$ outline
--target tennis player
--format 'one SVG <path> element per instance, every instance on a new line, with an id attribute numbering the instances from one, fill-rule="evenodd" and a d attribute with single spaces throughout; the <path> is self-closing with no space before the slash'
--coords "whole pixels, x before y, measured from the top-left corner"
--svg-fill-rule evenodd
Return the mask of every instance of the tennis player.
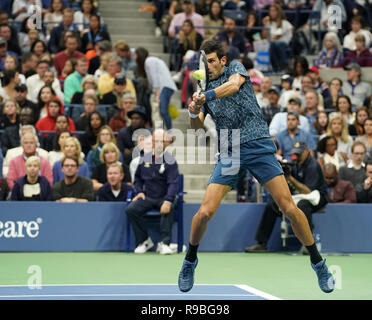
<path id="1" fill-rule="evenodd" d="M 317 249 L 305 215 L 294 203 L 281 167 L 275 156 L 276 148 L 269 134 L 268 127 L 257 102 L 249 76 L 246 70 L 240 62 L 232 61 L 228 66 L 223 47 L 217 40 L 209 40 L 204 42 L 201 48 L 205 52 L 207 61 L 209 80 L 205 91 L 200 94 L 194 93 L 193 100 L 188 106 L 191 128 L 196 129 L 203 128 L 204 117 L 209 113 L 215 122 L 218 133 L 219 149 L 218 161 L 210 178 L 201 206 L 193 218 L 191 228 L 188 250 L 180 272 L 178 282 L 179 288 L 183 293 L 192 289 L 194 281 L 194 272 L 198 263 L 197 254 L 198 247 L 207 228 L 208 223 L 213 217 L 223 198 L 236 184 L 240 167 L 248 169 L 263 186 L 269 191 L 284 214 L 290 221 L 295 234 L 302 244 L 306 246 L 310 254 L 311 266 L 316 272 L 321 290 L 328 293 L 334 290 L 334 279 Z M 228 134 L 223 134 L 227 131 L 222 129 L 228 129 Z"/>

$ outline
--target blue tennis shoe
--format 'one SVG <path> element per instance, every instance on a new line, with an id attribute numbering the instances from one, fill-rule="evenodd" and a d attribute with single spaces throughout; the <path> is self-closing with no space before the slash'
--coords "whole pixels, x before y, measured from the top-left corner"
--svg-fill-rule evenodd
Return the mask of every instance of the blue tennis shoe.
<path id="1" fill-rule="evenodd" d="M 182 266 L 179 276 L 178 280 L 178 284 L 180 291 L 185 292 L 187 292 L 191 290 L 193 286 L 194 282 L 194 271 L 198 263 L 198 259 L 197 259 L 193 262 L 188 261 L 185 259 Z"/>
<path id="2" fill-rule="evenodd" d="M 318 279 L 318 283 L 322 291 L 326 293 L 329 293 L 333 291 L 335 286 L 335 281 L 333 276 L 329 270 L 328 269 L 325 263 L 327 261 L 324 259 L 322 260 L 316 264 L 311 263 L 312 268 L 313 268 L 317 275 Z"/>

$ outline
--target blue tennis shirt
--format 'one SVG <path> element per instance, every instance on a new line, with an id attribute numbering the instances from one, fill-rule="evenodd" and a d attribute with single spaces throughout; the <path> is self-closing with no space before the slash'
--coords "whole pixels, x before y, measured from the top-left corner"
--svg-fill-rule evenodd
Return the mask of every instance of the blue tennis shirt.
<path id="1" fill-rule="evenodd" d="M 230 96 L 216 99 L 203 105 L 202 111 L 205 115 L 209 113 L 215 122 L 218 135 L 220 142 L 221 129 L 228 129 L 229 147 L 233 141 L 232 138 L 232 129 L 240 129 L 240 138 L 239 143 L 242 144 L 246 142 L 270 136 L 268 127 L 261 110 L 257 102 L 252 85 L 247 72 L 243 65 L 237 61 L 232 61 L 229 65 L 224 67 L 224 71 L 218 78 L 213 80 L 208 83 L 207 90 L 215 89 L 228 81 L 229 77 L 235 74 L 239 74 L 245 77 L 246 80 L 238 92 Z"/>

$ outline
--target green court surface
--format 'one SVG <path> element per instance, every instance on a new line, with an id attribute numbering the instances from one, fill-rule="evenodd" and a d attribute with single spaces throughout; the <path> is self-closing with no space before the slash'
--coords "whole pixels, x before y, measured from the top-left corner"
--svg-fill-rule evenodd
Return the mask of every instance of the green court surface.
<path id="1" fill-rule="evenodd" d="M 252 254 L 240 253 L 208 253 L 202 252 L 198 254 L 199 262 L 196 272 L 195 284 L 245 284 L 281 299 L 372 299 L 372 278 L 371 274 L 372 254 L 354 254 L 346 256 L 329 255 L 324 254 L 328 266 L 336 270 L 336 290 L 330 294 L 325 294 L 319 289 L 316 276 L 310 265 L 309 257 L 305 256 L 290 255 L 285 253 Z M 32 273 L 32 266 L 37 266 L 41 269 L 42 284 L 176 284 L 179 271 L 185 254 L 179 254 L 168 256 L 163 256 L 153 253 L 138 255 L 132 253 L 110 252 L 90 253 L 86 252 L 38 253 L 0 253 L 0 285 L 27 285 Z"/>

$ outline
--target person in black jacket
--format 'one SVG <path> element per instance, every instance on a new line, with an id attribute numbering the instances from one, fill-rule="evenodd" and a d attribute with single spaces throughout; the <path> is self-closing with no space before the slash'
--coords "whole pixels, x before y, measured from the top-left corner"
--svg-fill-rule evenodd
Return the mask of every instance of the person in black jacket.
<path id="1" fill-rule="evenodd" d="M 364 183 L 357 184 L 355 188 L 357 196 L 357 202 L 360 203 L 372 203 L 372 160 L 368 160 L 365 165 L 365 169 L 366 179 L 362 182 Z"/>
<path id="2" fill-rule="evenodd" d="M 119 163 L 113 163 L 108 166 L 107 171 L 107 182 L 99 189 L 97 194 L 98 198 L 98 201 L 118 201 L 123 202 L 130 201 L 134 192 L 133 187 L 123 181 L 124 177 L 123 166 Z"/>
<path id="3" fill-rule="evenodd" d="M 89 26 L 89 30 L 82 37 L 82 51 L 86 53 L 88 50 L 92 50 L 97 42 L 105 40 L 111 41 L 110 36 L 108 32 L 102 28 L 100 20 L 100 16 L 96 14 L 91 14 L 90 19 Z"/>
<path id="4" fill-rule="evenodd" d="M 25 164 L 26 170 L 26 175 L 20 178 L 15 181 L 14 186 L 11 193 L 11 201 L 51 201 L 53 200 L 51 187 L 47 179 L 43 176 L 39 176 L 40 166 L 40 158 L 36 156 L 32 156 L 27 159 Z"/>

